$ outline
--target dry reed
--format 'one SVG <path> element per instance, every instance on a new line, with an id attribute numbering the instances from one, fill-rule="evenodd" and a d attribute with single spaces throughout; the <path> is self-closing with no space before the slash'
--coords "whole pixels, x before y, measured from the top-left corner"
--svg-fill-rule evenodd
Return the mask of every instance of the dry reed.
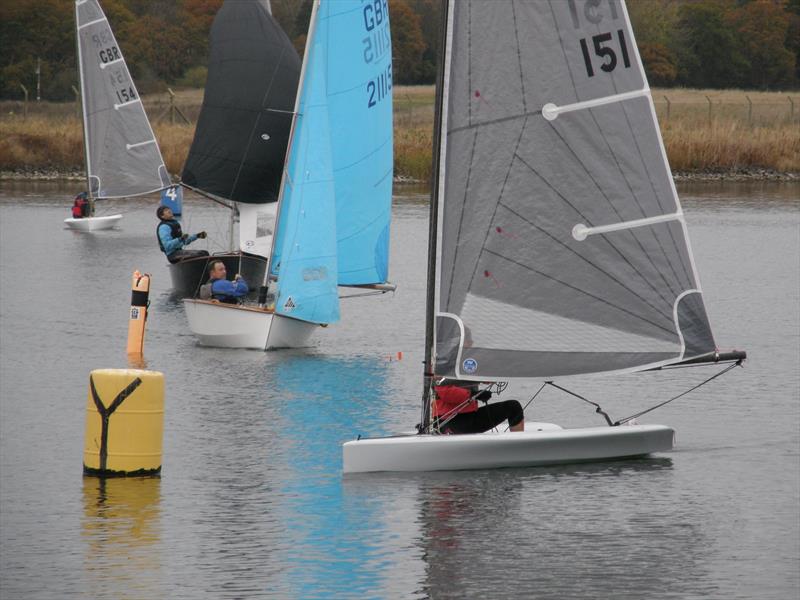
<path id="1" fill-rule="evenodd" d="M 782 93 L 669 89 L 652 91 L 671 167 L 677 171 L 719 171 L 749 169 L 767 169 L 783 172 L 800 173 L 800 98 Z M 0 171 L 42 171 L 75 172 L 83 169 L 83 146 L 81 126 L 74 103 L 38 103 L 29 105 L 31 113 L 25 119 L 22 103 L 0 102 Z M 394 86 L 395 174 L 402 178 L 429 181 L 431 170 L 434 86 Z M 169 96 L 153 95 L 144 100 L 168 169 L 173 174 L 179 173 L 187 155 L 195 126 L 168 122 Z M 202 97 L 202 90 L 178 91 L 173 101 L 189 118 L 196 119 Z"/>

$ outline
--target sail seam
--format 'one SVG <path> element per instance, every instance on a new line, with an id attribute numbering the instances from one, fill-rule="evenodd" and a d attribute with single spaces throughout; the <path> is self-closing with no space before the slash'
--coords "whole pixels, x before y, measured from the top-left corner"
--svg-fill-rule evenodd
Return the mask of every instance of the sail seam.
<path id="1" fill-rule="evenodd" d="M 603 238 L 613 250 L 641 279 L 649 288 L 669 306 L 672 306 L 672 301 L 665 297 L 647 278 L 640 270 L 633 265 L 628 257 L 612 242 L 607 238 Z M 519 160 L 538 177 L 578 214 L 586 220 L 589 221 L 560 191 L 537 171 L 534 167 L 529 164 L 520 156 L 516 155 Z M 606 200 L 608 199 L 602 188 L 588 170 L 566 141 L 554 127 L 555 132 L 570 151 L 578 162 L 583 168 L 589 178 Z M 609 200 L 609 204 L 620 219 L 623 218 Z"/>
<path id="2" fill-rule="evenodd" d="M 79 30 L 90 26 L 104 21 L 107 21 L 107 17 L 103 17 L 84 24 L 78 27 Z"/>
<path id="3" fill-rule="evenodd" d="M 669 318 L 669 314 L 661 310 L 632 289 L 623 283 L 610 273 L 595 264 L 589 259 L 585 257 L 551 234 L 505 204 L 499 204 L 511 212 L 521 220 L 527 223 L 573 254 L 604 275 L 649 307 L 658 314 L 660 314 L 666 318 Z"/>
<path id="4" fill-rule="evenodd" d="M 617 154 L 612 146 L 609 142 L 593 111 L 590 111 L 590 115 L 604 142 L 628 191 L 643 217 L 647 214 L 631 186 L 629 179 L 619 162 Z M 660 277 L 665 287 L 671 291 L 675 291 L 674 287 L 667 281 L 661 269 L 657 268 L 652 257 L 645 249 L 640 239 L 635 234 L 633 237 L 643 254 L 655 271 Z M 635 144 L 637 137 L 629 120 L 624 104 L 621 108 L 626 120 L 630 134 Z M 666 255 L 664 249 L 654 231 L 650 230 L 653 236 L 661 250 L 667 263 L 671 264 Z M 676 272 L 672 269 L 675 276 L 675 281 L 677 288 L 682 286 Z M 621 216 L 611 202 L 604 193 L 603 195 L 621 219 Z M 652 180 L 645 167 L 652 190 Z M 659 208 L 663 211 L 660 201 L 656 198 Z M 650 98 L 648 93 L 647 100 Z"/>
<path id="5" fill-rule="evenodd" d="M 484 249 L 484 251 L 495 256 L 548 279 L 585 295 L 644 322 L 654 327 L 673 335 L 674 331 L 637 314 L 623 307 L 617 305 L 594 294 L 556 278 L 545 273 L 488 249 Z"/>
<path id="6" fill-rule="evenodd" d="M 638 137 L 634 132 L 626 106 L 622 105 L 622 109 L 627 124 L 641 161 L 642 166 L 647 176 L 647 180 L 650 186 L 651 191 L 660 209 L 664 212 L 664 207 L 661 199 L 655 187 L 651 173 L 646 161 L 643 158 Z M 666 250 L 654 230 L 653 236 L 668 264 L 678 286 L 684 286 L 681 282 L 681 278 L 671 260 L 669 260 Z M 666 229 L 672 242 L 675 252 L 679 255 L 680 251 L 676 240 L 671 229 Z M 672 196 L 673 204 L 679 208 L 677 212 L 681 212 L 680 206 L 676 196 Z M 625 179 L 631 194 L 634 193 L 626 177 Z M 652 107 L 652 97 L 648 95 L 648 104 Z M 646 214 L 640 206 L 643 215 Z M 662 274 L 662 280 L 666 281 Z"/>

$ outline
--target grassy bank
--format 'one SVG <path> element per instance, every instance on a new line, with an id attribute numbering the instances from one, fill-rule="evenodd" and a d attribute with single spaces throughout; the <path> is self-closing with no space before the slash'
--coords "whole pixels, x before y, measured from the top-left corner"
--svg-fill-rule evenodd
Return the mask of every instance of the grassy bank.
<path id="1" fill-rule="evenodd" d="M 689 90 L 654 90 L 653 95 L 670 164 L 674 171 L 693 173 L 754 171 L 761 170 L 800 174 L 800 96 L 781 93 Z M 74 173 L 83 170 L 83 147 L 81 123 L 74 104 L 39 103 L 28 105 L 27 117 L 22 103 L 5 102 L 0 104 L 0 172 L 43 172 Z M 434 90 L 432 86 L 416 87 L 395 86 L 394 90 L 395 122 L 395 172 L 399 178 L 426 181 L 430 178 L 431 163 Z M 193 135 L 194 126 L 169 121 L 169 98 L 165 95 L 145 98 L 145 103 L 170 173 L 180 173 Z M 175 104 L 191 121 L 196 119 L 202 99 L 201 90 L 189 90 L 177 93 Z"/>

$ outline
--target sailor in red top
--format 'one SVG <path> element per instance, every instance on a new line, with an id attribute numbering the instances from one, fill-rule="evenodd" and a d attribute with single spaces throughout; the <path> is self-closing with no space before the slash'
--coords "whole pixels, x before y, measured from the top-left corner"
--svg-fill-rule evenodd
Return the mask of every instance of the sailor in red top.
<path id="1" fill-rule="evenodd" d="M 490 390 L 480 390 L 477 382 L 446 379 L 442 379 L 434 387 L 435 396 L 432 409 L 435 427 L 443 433 L 453 434 L 468 433 L 480 433 L 493 429 L 507 419 L 511 431 L 524 431 L 524 416 L 522 407 L 517 400 L 509 400 L 479 407 L 478 401 L 488 402 L 492 395 Z"/>

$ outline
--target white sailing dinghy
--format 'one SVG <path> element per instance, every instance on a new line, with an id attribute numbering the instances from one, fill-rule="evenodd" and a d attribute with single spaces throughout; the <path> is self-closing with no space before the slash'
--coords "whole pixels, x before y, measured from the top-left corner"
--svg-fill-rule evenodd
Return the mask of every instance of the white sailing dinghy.
<path id="1" fill-rule="evenodd" d="M 209 39 L 209 64 L 203 102 L 194 137 L 181 177 L 182 185 L 229 209 L 229 229 L 222 236 L 221 250 L 208 257 L 188 258 L 168 266 L 174 291 L 184 297 L 195 297 L 206 279 L 210 259 L 223 261 L 230 277 L 238 273 L 251 285 L 261 283 L 266 272 L 276 218 L 276 207 L 288 142 L 301 65 L 297 52 L 262 0 L 228 0 L 222 5 L 213 22 Z"/>
<path id="2" fill-rule="evenodd" d="M 367 20 L 362 0 L 314 0 L 277 209 L 277 219 L 268 268 L 258 305 L 234 305 L 199 299 L 183 299 L 190 329 L 204 346 L 264 349 L 306 346 L 313 330 L 339 320 L 338 285 L 371 288 L 379 292 L 394 289 L 387 281 L 393 157 L 391 78 L 391 50 L 388 13 L 369 7 Z"/>
<path id="3" fill-rule="evenodd" d="M 637 425 L 632 417 L 603 426 L 564 430 L 556 424 L 526 422 L 524 431 L 458 435 L 438 435 L 430 413 L 433 381 L 439 377 L 495 383 L 516 378 L 545 379 L 605 372 L 632 372 L 688 363 L 731 361 L 730 369 L 746 357 L 743 352 L 717 353 L 704 306 L 682 212 L 668 167 L 650 93 L 623 1 L 533 0 L 501 3 L 485 0 L 444 0 L 443 49 L 437 97 L 437 136 L 430 226 L 426 352 L 422 415 L 419 433 L 355 440 L 343 444 L 343 472 L 418 471 L 529 466 L 634 457 L 672 449 L 674 430 L 664 425 Z"/>
<path id="4" fill-rule="evenodd" d="M 111 228 L 122 218 L 121 214 L 95 216 L 95 200 L 136 196 L 158 191 L 170 186 L 170 179 L 153 132 L 136 88 L 110 25 L 97 0 L 76 0 L 75 5 L 78 64 L 81 92 L 89 216 L 82 218 L 69 218 L 64 220 L 69 228 L 87 232 Z"/>

